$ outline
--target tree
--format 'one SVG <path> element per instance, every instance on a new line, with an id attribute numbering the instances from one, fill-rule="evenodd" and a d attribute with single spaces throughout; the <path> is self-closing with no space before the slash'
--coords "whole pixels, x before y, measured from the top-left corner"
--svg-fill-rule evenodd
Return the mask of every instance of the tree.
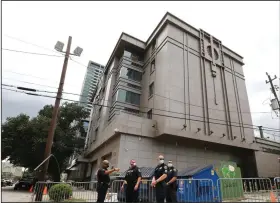
<path id="1" fill-rule="evenodd" d="M 42 108 L 36 117 L 32 118 L 24 114 L 21 114 L 15 117 L 9 117 L 3 125 L 2 123 L 2 146 L 1 150 L 2 154 L 1 159 L 3 160 L 7 158 L 10 162 L 16 166 L 21 166 L 32 170 L 36 167 L 43 161 L 46 142 L 52 114 L 53 106 L 51 105 L 47 105 Z M 83 149 L 86 133 L 83 127 L 83 120 L 87 118 L 89 114 L 86 110 L 75 103 L 64 103 L 60 108 L 52 148 L 52 154 L 56 157 L 50 159 L 48 172 L 56 182 L 60 179 L 60 173 L 66 169 L 68 158 L 75 152 L 80 153 Z M 77 137 L 77 132 L 81 135 Z"/>

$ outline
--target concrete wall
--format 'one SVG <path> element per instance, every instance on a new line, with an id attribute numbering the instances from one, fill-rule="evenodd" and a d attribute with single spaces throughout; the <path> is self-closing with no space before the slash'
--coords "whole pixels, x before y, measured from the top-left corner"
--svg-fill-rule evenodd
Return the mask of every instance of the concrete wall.
<path id="1" fill-rule="evenodd" d="M 93 164 L 92 169 L 92 179 L 95 174 L 97 169 L 100 167 L 100 162 L 101 164 L 102 160 L 107 159 L 110 163 L 111 166 L 116 166 L 119 155 L 120 136 L 115 136 L 102 145 L 92 153 L 89 156 L 89 163 L 91 163 Z"/>
<path id="2" fill-rule="evenodd" d="M 145 137 L 126 135 L 122 135 L 120 140 L 120 144 L 118 162 L 118 167 L 120 167 L 122 171 L 126 170 L 129 165 L 129 161 L 134 158 L 137 162 L 138 166 L 145 166 L 152 167 L 157 165 L 157 157 L 161 154 L 165 155 L 165 161 L 172 160 L 175 166 L 179 170 L 186 168 L 184 167 L 192 166 L 196 166 L 206 164 L 216 164 L 222 161 L 232 161 L 236 162 L 244 168 L 247 167 L 241 160 L 241 156 L 237 150 L 222 147 L 209 145 L 207 146 L 200 142 L 195 142 L 191 140 L 186 141 L 180 139 L 176 144 L 176 138 L 160 140 L 151 138 Z"/>
<path id="3" fill-rule="evenodd" d="M 154 113 L 159 114 L 152 117 L 157 121 L 159 130 L 164 127 L 171 128 L 179 130 L 183 128 L 183 125 L 187 125 L 186 130 L 194 132 L 199 128 L 207 137 L 212 132 L 211 136 L 220 137 L 225 133 L 225 137 L 230 143 L 234 138 L 240 142 L 245 137 L 247 143 L 253 142 L 253 130 L 248 128 L 244 128 L 244 124 L 252 125 L 252 122 L 242 66 L 242 62 L 238 59 L 228 55 L 223 52 L 221 46 L 218 42 L 214 41 L 212 47 L 215 48 L 217 56 L 210 54 L 207 47 L 211 44 L 206 36 L 202 38 L 202 45 L 199 38 L 172 25 L 168 24 L 157 38 L 157 47 L 155 59 L 156 66 L 155 70 L 151 75 L 149 69 L 154 56 L 151 54 L 149 59 L 146 54 L 146 59 L 150 63 L 145 67 L 145 71 L 142 82 L 143 88 L 141 106 L 147 106 L 154 109 Z M 155 93 L 153 97 L 148 97 L 148 87 L 153 81 L 155 85 Z M 204 55 L 200 51 L 200 46 L 204 46 Z M 212 70 L 216 72 L 214 78 L 212 75 Z M 225 125 L 231 122 L 231 126 Z"/>
<path id="4" fill-rule="evenodd" d="M 278 159 L 280 156 L 279 154 L 274 154 L 261 151 L 256 151 L 255 153 L 255 157 L 256 159 L 258 176 L 261 177 L 279 177 L 280 175 L 280 162 Z"/>

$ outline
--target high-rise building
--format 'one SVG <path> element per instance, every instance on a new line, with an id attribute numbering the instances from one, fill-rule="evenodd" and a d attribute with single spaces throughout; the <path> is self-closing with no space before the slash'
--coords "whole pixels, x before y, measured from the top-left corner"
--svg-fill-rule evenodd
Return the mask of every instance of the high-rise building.
<path id="1" fill-rule="evenodd" d="M 258 175 L 264 177 L 274 173 L 272 169 L 269 173 L 255 164 L 257 152 L 261 152 L 260 159 L 269 158 L 274 160 L 277 155 L 263 152 L 254 137 L 252 122 L 243 69 L 243 57 L 227 47 L 218 39 L 203 30 L 195 28 L 167 12 L 146 42 L 126 34 L 122 33 L 109 59 L 96 91 L 93 102 L 99 104 L 93 107 L 88 131 L 84 156 L 89 162 L 86 174 L 93 178 L 98 166 L 103 159 L 109 160 L 113 166 L 120 167 L 121 171 L 126 170 L 130 159 L 136 159 L 139 166 L 155 166 L 157 155 L 164 154 L 166 160 L 172 160 L 175 166 L 180 170 L 188 166 L 223 163 L 230 161 L 234 162 L 241 168 L 243 177 L 256 177 L 258 172 L 257 167 L 262 171 Z"/>
<path id="2" fill-rule="evenodd" d="M 81 91 L 81 95 L 79 99 L 79 104 L 84 107 L 88 109 L 88 111 L 91 111 L 92 105 L 92 98 L 94 91 L 95 91 L 99 80 L 102 75 L 104 70 L 104 66 L 99 64 L 92 61 L 89 61 L 86 73 L 84 79 L 82 89 Z"/>

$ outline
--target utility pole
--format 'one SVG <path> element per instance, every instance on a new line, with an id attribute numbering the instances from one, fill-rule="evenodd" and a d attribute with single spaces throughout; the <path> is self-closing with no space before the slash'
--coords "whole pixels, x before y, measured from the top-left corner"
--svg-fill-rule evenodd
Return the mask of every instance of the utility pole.
<path id="1" fill-rule="evenodd" d="M 48 158 L 51 154 L 51 150 L 53 142 L 54 135 L 57 122 L 57 118 L 59 110 L 60 102 L 61 100 L 64 83 L 67 69 L 68 61 L 70 54 L 70 50 L 71 46 L 72 38 L 70 35 L 68 39 L 67 49 L 65 55 L 60 81 L 58 90 L 57 95 L 55 101 L 55 103 L 52 114 L 52 118 L 49 129 L 48 134 L 45 150 L 44 157 L 45 163 L 43 164 L 43 168 L 41 172 L 38 177 L 39 181 L 45 181 L 47 170 L 48 172 L 49 160 Z M 40 187 L 39 185 L 39 190 L 42 190 L 42 191 L 37 191 L 35 201 L 42 201 L 42 199 L 43 191 L 44 187 Z"/>
<path id="2" fill-rule="evenodd" d="M 278 104 L 278 111 L 280 107 L 280 103 L 276 92 L 275 87 L 272 82 L 273 80 L 277 79 L 277 78 L 276 74 L 272 80 L 270 76 L 266 71 L 266 75 L 268 76 L 268 82 L 266 79 L 266 84 L 270 83 L 271 86 L 271 90 L 274 95 L 276 100 Z"/>
<path id="3" fill-rule="evenodd" d="M 67 68 L 69 56 L 70 56 L 70 50 L 71 46 L 72 38 L 73 37 L 69 36 L 68 41 L 67 48 L 64 60 L 61 76 L 58 90 L 57 95 L 55 101 L 55 103 L 52 114 L 52 118 L 48 133 L 48 136 L 45 150 L 44 159 L 45 159 L 50 156 L 53 142 L 54 134 L 56 126 L 58 113 L 64 84 Z M 45 175 L 46 175 L 49 163 L 49 159 L 48 159 L 43 166 L 43 168 L 41 176 L 39 180 L 44 181 L 45 179 Z"/>

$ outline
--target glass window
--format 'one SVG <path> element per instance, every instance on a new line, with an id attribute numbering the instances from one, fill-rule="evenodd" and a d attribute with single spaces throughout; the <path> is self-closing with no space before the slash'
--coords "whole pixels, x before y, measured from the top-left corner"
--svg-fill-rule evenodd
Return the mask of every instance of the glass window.
<path id="1" fill-rule="evenodd" d="M 130 83 L 127 83 L 127 86 L 137 89 L 141 90 L 141 87 Z"/>
<path id="2" fill-rule="evenodd" d="M 130 104 L 140 105 L 140 94 L 139 94 L 132 92 L 120 89 L 118 91 L 118 101 L 123 102 L 132 103 Z"/>
<path id="3" fill-rule="evenodd" d="M 153 95 L 154 91 L 154 82 L 150 84 L 149 89 L 149 97 Z"/>
<path id="4" fill-rule="evenodd" d="M 128 68 L 122 67 L 121 72 L 121 76 L 128 79 L 133 80 L 140 82 L 142 79 L 142 73 L 138 71 Z"/>
<path id="5" fill-rule="evenodd" d="M 155 39 L 152 43 L 152 51 L 155 50 L 156 46 L 156 41 Z"/>
<path id="6" fill-rule="evenodd" d="M 139 115 L 140 113 L 140 111 L 138 110 L 133 109 L 125 107 L 124 110 L 125 111 L 129 113 L 135 114 Z"/>
<path id="7" fill-rule="evenodd" d="M 152 109 L 147 112 L 147 117 L 148 119 L 152 119 Z"/>
<path id="8" fill-rule="evenodd" d="M 151 63 L 150 73 L 152 73 L 155 69 L 155 58 Z"/>

